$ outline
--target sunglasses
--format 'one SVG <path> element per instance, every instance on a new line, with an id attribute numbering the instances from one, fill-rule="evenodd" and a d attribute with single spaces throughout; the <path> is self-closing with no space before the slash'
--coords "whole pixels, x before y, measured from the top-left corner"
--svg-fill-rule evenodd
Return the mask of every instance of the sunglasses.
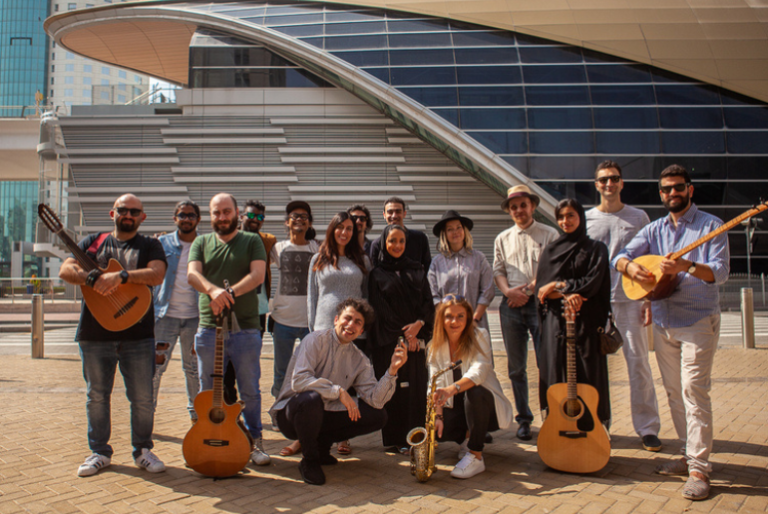
<path id="1" fill-rule="evenodd" d="M 116 211 L 120 216 L 124 216 L 130 213 L 131 217 L 137 217 L 141 215 L 143 211 L 141 210 L 143 209 L 135 208 L 117 207 Z"/>
<path id="2" fill-rule="evenodd" d="M 255 219 L 259 221 L 264 221 L 265 217 L 265 215 L 252 212 L 248 212 L 244 215 L 250 220 L 251 220 Z"/>
<path id="3" fill-rule="evenodd" d="M 596 181 L 604 185 L 608 183 L 609 181 L 615 184 L 619 183 L 622 179 L 621 176 L 617 175 L 613 175 L 611 176 L 601 177 L 596 179 Z"/>
<path id="4" fill-rule="evenodd" d="M 308 214 L 290 214 L 289 217 L 292 220 L 308 220 L 309 218 Z"/>
<path id="5" fill-rule="evenodd" d="M 464 297 L 460 295 L 453 294 L 449 294 L 442 298 L 441 303 L 445 303 L 453 301 L 460 302 L 465 300 L 465 297 Z"/>
<path id="6" fill-rule="evenodd" d="M 177 213 L 175 217 L 180 220 L 188 220 L 186 219 L 193 221 L 198 218 L 198 215 L 194 213 L 186 213 L 180 212 L 182 213 Z"/>
<path id="7" fill-rule="evenodd" d="M 673 189 L 678 192 L 682 192 L 686 190 L 690 184 L 688 183 L 679 183 L 671 186 L 660 186 L 660 191 L 663 193 L 668 195 Z"/>
<path id="8" fill-rule="evenodd" d="M 350 215 L 350 217 L 353 221 L 357 222 L 358 221 L 362 221 L 367 222 L 368 218 L 367 216 L 363 215 Z"/>

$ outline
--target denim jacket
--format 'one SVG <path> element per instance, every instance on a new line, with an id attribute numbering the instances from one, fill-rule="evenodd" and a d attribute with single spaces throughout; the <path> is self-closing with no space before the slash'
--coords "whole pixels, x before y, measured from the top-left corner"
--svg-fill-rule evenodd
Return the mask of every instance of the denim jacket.
<path id="1" fill-rule="evenodd" d="M 178 238 L 178 231 L 174 231 L 173 233 L 160 236 L 159 239 L 163 247 L 167 261 L 167 267 L 164 280 L 162 284 L 154 289 L 154 307 L 155 319 L 160 319 L 166 315 L 173 290 L 177 270 L 182 251 L 182 245 Z"/>

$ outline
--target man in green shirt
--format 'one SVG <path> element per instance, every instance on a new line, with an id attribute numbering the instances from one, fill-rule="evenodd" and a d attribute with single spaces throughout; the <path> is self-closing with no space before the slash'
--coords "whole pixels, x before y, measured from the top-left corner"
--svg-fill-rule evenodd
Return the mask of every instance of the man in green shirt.
<path id="1" fill-rule="evenodd" d="M 271 458 L 264 452 L 262 438 L 260 378 L 260 354 L 262 345 L 256 288 L 263 282 L 266 268 L 266 255 L 261 238 L 257 235 L 238 231 L 239 212 L 234 196 L 222 192 L 211 199 L 210 210 L 213 233 L 196 238 L 190 250 L 188 269 L 188 281 L 200 294 L 199 299 L 200 321 L 195 340 L 201 391 L 211 389 L 214 364 L 216 316 L 226 308 L 230 308 L 233 314 L 224 355 L 224 369 L 230 360 L 234 365 L 241 398 L 245 405 L 243 412 L 245 423 L 255 442 L 255 448 L 250 457 L 256 465 L 268 465 Z M 235 319 L 240 330 L 236 332 L 231 331 Z M 231 288 L 225 288 L 224 280 L 230 284 Z"/>

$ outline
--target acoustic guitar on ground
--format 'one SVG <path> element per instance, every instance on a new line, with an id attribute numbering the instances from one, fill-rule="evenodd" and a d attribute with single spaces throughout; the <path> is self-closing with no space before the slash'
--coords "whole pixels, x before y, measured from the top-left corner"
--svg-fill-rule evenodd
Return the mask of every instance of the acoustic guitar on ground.
<path id="1" fill-rule="evenodd" d="M 552 384 L 547 391 L 549 413 L 540 430 L 537 441 L 537 450 L 541 459 L 547 466 L 560 471 L 572 473 L 590 473 L 598 471 L 606 465 L 610 457 L 610 441 L 607 433 L 596 415 L 599 399 L 599 392 L 591 385 L 577 383 L 575 313 L 566 305 L 563 313 L 566 320 L 567 352 L 567 383 Z"/>
<path id="2" fill-rule="evenodd" d="M 252 438 L 239 419 L 243 404 L 239 402 L 231 405 L 224 402 L 224 389 L 223 385 L 224 371 L 224 320 L 229 314 L 229 309 L 225 309 L 217 318 L 213 380 L 213 389 L 202 391 L 195 397 L 194 408 L 199 420 L 191 427 L 183 441 L 183 455 L 188 467 L 205 476 L 220 478 L 236 475 L 245 467 L 249 460 L 252 447 Z"/>
<path id="3" fill-rule="evenodd" d="M 91 286 L 85 285 L 80 286 L 83 298 L 91 313 L 98 323 L 105 329 L 111 331 L 123 331 L 138 323 L 146 314 L 151 304 L 153 294 L 147 285 L 127 283 L 119 285 L 113 293 L 105 296 L 98 293 Z M 44 204 L 38 204 L 38 215 L 47 228 L 61 239 L 72 253 L 81 268 L 89 273 L 99 269 L 102 273 L 119 272 L 124 269 L 117 260 L 111 258 L 106 269 L 99 268 L 97 264 L 72 239 L 66 232 L 60 220 L 50 207 Z"/>
<path id="4" fill-rule="evenodd" d="M 660 264 L 666 258 L 656 255 L 646 255 L 637 258 L 632 261 L 642 266 L 655 277 L 655 281 L 651 283 L 642 282 L 633 280 L 625 271 L 622 276 L 622 286 L 627 297 L 632 300 L 646 299 L 652 301 L 664 299 L 670 296 L 675 290 L 683 274 L 672 275 L 661 273 Z M 702 237 L 678 251 L 671 254 L 670 260 L 678 259 L 710 240 L 727 231 L 744 221 L 768 209 L 768 201 L 762 203 L 743 213 L 717 229 Z"/>

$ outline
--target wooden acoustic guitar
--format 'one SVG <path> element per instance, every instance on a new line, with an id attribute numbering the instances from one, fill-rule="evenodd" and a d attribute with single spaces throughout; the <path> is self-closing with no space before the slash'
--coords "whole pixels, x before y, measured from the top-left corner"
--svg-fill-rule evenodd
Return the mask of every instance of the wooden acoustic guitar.
<path id="1" fill-rule="evenodd" d="M 213 389 L 199 392 L 194 401 L 194 408 L 199 420 L 191 427 L 183 441 L 183 455 L 188 467 L 207 477 L 227 477 L 235 475 L 243 469 L 249 461 L 252 448 L 252 438 L 239 419 L 242 408 L 241 402 L 231 405 L 224 402 L 223 392 L 224 363 L 224 334 L 223 319 L 229 315 L 229 309 L 225 309 L 217 318 L 213 380 Z"/>
<path id="2" fill-rule="evenodd" d="M 91 313 L 98 323 L 105 329 L 113 332 L 126 330 L 136 324 L 145 316 L 152 302 L 152 293 L 147 285 L 127 283 L 119 285 L 113 293 L 105 296 L 98 293 L 90 286 L 84 285 L 80 286 L 83 298 Z M 119 262 L 111 258 L 106 269 L 100 268 L 67 234 L 60 220 L 50 207 L 44 204 L 38 204 L 38 215 L 47 228 L 61 239 L 72 253 L 82 269 L 88 273 L 99 268 L 103 273 L 114 272 L 119 272 L 124 269 Z"/>
<path id="3" fill-rule="evenodd" d="M 575 336 L 575 313 L 566 305 L 565 311 L 567 342 L 567 383 L 552 384 L 547 391 L 549 413 L 540 430 L 537 441 L 537 450 L 541 459 L 547 466 L 560 471 L 572 473 L 590 473 L 598 471 L 606 465 L 610 457 L 611 448 L 608 435 L 596 414 L 599 400 L 599 393 L 592 385 L 577 383 Z"/>
<path id="4" fill-rule="evenodd" d="M 660 266 L 665 257 L 655 255 L 645 255 L 637 258 L 632 261 L 646 268 L 656 279 L 652 284 L 633 280 L 627 273 L 622 274 L 622 287 L 627 297 L 632 300 L 646 299 L 652 301 L 664 299 L 668 297 L 674 292 L 682 277 L 682 272 L 674 275 L 661 273 Z M 743 221 L 752 217 L 768 209 L 768 201 L 762 203 L 743 213 L 727 223 L 676 252 L 670 256 L 670 260 L 676 260 L 708 241 L 729 230 Z"/>

